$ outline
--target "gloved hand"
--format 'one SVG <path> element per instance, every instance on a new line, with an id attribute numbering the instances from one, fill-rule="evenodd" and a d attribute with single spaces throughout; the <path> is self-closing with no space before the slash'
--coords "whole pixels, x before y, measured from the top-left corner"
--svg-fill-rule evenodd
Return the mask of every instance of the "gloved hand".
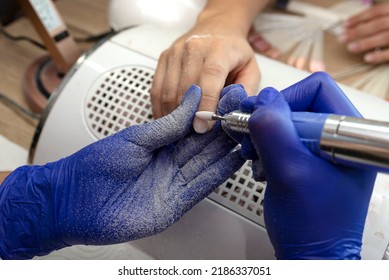
<path id="1" fill-rule="evenodd" d="M 76 244 L 92 244 L 99 245 L 125 242 L 158 233 L 175 222 L 196 204 L 232 175 L 245 162 L 238 150 L 231 151 L 236 145 L 218 125 L 209 133 L 202 135 L 192 132 L 192 122 L 201 98 L 201 89 L 193 85 L 187 92 L 182 105 L 171 114 L 148 124 L 132 126 L 86 147 L 66 158 L 41 166 L 24 166 L 11 173 L 0 187 L 0 257 L 22 259 L 46 254 L 53 250 Z M 237 109 L 244 95 L 239 97 L 226 94 L 221 100 L 219 107 L 222 113 Z"/>
<path id="2" fill-rule="evenodd" d="M 225 132 L 234 140 L 241 145 L 242 156 L 247 160 L 251 160 L 251 164 L 253 173 L 253 178 L 258 181 L 265 181 L 265 176 L 261 159 L 254 146 L 252 143 L 251 138 L 248 134 L 243 134 L 239 132 L 231 130 L 225 122 L 221 122 L 222 126 Z M 251 96 L 242 100 L 242 101 L 239 107 L 240 111 L 248 113 L 253 113 L 255 103 L 257 96 Z M 231 94 L 238 95 L 236 96 L 244 95 L 245 90 L 242 86 L 236 85 L 232 85 L 224 88 L 222 92 Z"/>
<path id="3" fill-rule="evenodd" d="M 255 104 L 247 100 L 243 103 L 247 109 L 251 106 L 254 111 L 249 121 L 250 136 L 257 151 L 261 156 L 267 180 L 267 185 L 264 201 L 264 217 L 267 231 L 278 259 L 360 259 L 363 231 L 369 203 L 376 175 L 374 172 L 336 165 L 320 158 L 308 150 L 300 140 L 291 119 L 291 111 L 305 111 L 342 114 L 352 116 L 361 116 L 341 90 L 329 76 L 323 73 L 315 73 L 302 81 L 284 90 L 280 93 L 273 88 L 266 88 L 258 95 Z"/>

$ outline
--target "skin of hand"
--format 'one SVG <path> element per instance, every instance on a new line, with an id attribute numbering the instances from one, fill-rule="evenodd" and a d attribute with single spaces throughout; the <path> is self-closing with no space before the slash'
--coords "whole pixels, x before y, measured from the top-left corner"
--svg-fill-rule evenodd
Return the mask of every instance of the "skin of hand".
<path id="1" fill-rule="evenodd" d="M 0 185 L 4 180 L 11 172 L 0 172 Z"/>
<path id="2" fill-rule="evenodd" d="M 367 10 L 348 19 L 344 24 L 344 32 L 338 38 L 340 42 L 347 43 L 347 48 L 350 52 L 357 53 L 364 53 L 364 60 L 366 63 L 377 64 L 389 62 L 389 3 L 383 3 L 381 4 L 373 5 Z"/>
<path id="3" fill-rule="evenodd" d="M 264 215 L 266 228 L 278 259 L 360 259 L 363 231 L 370 199 L 376 176 L 375 172 L 336 165 L 315 155 L 302 144 L 291 119 L 291 111 L 304 111 L 339 114 L 360 117 L 359 113 L 332 79 L 324 73 L 316 73 L 280 92 L 272 88 L 263 89 L 258 96 L 245 101 L 247 111 L 251 108 L 253 112 L 249 120 L 250 138 L 257 152 L 261 157 L 267 180 L 267 186 L 264 199 Z"/>
<path id="4" fill-rule="evenodd" d="M 177 220 L 234 173 L 245 161 L 236 147 L 236 142 L 231 139 L 218 124 L 208 134 L 198 134 L 192 131 L 192 122 L 201 98 L 201 89 L 197 86 L 191 86 L 187 92 L 181 106 L 167 116 L 146 124 L 129 127 L 111 136 L 96 142 L 61 160 L 41 166 L 24 166 L 17 169 L 7 177 L 0 187 L 0 257 L 4 259 L 24 259 L 47 254 L 53 250 L 76 244 L 90 244 L 101 245 L 125 242 L 158 233 L 162 231 Z M 221 114 L 237 109 L 245 94 L 231 96 L 228 92 L 220 99 L 219 110 Z"/>
<path id="5" fill-rule="evenodd" d="M 260 72 L 254 54 L 247 37 L 254 18 L 258 11 L 265 7 L 268 1 L 246 0 L 239 1 L 231 0 L 209 0 L 201 13 L 192 29 L 175 41 L 172 46 L 163 52 L 159 59 L 151 90 L 152 109 L 154 118 L 159 118 L 169 113 L 177 107 L 189 85 L 194 83 L 201 87 L 203 94 L 199 109 L 205 111 L 215 111 L 218 103 L 220 92 L 226 84 L 241 83 L 249 94 L 256 94 L 260 79 Z M 212 123 L 196 118 L 193 126 L 198 133 L 204 133 L 212 127 Z"/>

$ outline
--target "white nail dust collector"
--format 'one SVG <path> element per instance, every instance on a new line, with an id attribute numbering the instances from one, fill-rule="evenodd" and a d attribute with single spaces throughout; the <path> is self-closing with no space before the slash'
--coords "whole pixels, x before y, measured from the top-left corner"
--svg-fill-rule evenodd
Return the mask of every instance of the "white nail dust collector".
<path id="1" fill-rule="evenodd" d="M 133 124 L 143 123 L 152 120 L 149 91 L 159 55 L 165 49 L 184 31 L 175 29 L 144 25 L 123 31 L 103 42 L 83 56 L 65 77 L 59 88 L 52 96 L 37 129 L 30 152 L 30 161 L 34 164 L 43 164 L 66 156 L 95 141 Z M 274 259 L 274 253 L 264 226 L 262 205 L 265 185 L 254 181 L 251 177 L 250 162 L 244 166 L 207 198 L 197 205 L 179 221 L 161 234 L 131 242 L 134 247 L 157 259 Z M 377 180 L 366 225 L 362 255 L 364 259 L 384 259 L 389 239 L 389 177 L 381 174 Z M 262 56 L 256 56 L 263 74 L 261 87 L 270 86 L 282 89 L 306 77 L 308 73 L 293 68 Z M 389 107 L 388 103 L 358 91 L 342 86 L 344 90 L 365 117 L 373 119 L 389 120 Z"/>
<path id="2" fill-rule="evenodd" d="M 161 25 L 167 27 L 174 27 L 179 26 L 184 29 L 188 29 L 195 23 L 197 16 L 206 4 L 206 0 L 123 0 L 111 0 L 109 4 L 108 13 L 108 20 L 111 28 L 116 31 L 122 30 L 125 28 L 132 27 L 138 25 L 148 24 Z"/>

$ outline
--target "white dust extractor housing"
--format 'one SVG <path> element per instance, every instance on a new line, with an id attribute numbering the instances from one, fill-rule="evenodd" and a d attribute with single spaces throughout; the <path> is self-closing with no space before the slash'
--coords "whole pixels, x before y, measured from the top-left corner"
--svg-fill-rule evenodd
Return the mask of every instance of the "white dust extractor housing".
<path id="1" fill-rule="evenodd" d="M 123 31 L 103 42 L 83 56 L 66 76 L 60 86 L 51 98 L 38 127 L 30 153 L 30 161 L 34 164 L 43 164 L 66 156 L 95 141 L 133 124 L 143 123 L 152 119 L 149 91 L 159 55 L 165 49 L 181 34 L 184 30 L 146 25 Z M 245 166 L 207 198 L 198 204 L 177 223 L 159 235 L 132 242 L 133 246 L 152 257 L 159 259 L 274 259 L 274 254 L 264 226 L 262 205 L 265 185 L 254 181 L 251 177 L 251 171 L 248 161 Z M 364 259 L 380 259 L 384 257 L 389 240 L 388 218 L 389 214 L 388 205 L 389 180 L 386 175 L 379 175 L 370 208 L 364 236 L 364 245 L 362 254 Z M 257 59 L 262 71 L 262 81 L 259 87 L 272 86 L 280 90 L 306 77 L 309 73 L 301 71 L 259 55 Z M 389 121 L 389 106 L 387 102 L 344 86 L 342 88 L 365 117 Z"/>

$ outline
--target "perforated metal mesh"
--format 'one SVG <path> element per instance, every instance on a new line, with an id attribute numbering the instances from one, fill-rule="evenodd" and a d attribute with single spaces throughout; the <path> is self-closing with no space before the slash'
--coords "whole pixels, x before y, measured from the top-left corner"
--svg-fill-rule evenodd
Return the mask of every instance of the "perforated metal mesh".
<path id="1" fill-rule="evenodd" d="M 141 66 L 129 66 L 116 69 L 105 73 L 95 81 L 87 95 L 85 101 L 85 119 L 89 129 L 98 139 L 103 138 L 131 125 L 148 122 L 152 120 L 152 116 L 150 98 L 150 91 L 154 70 Z M 263 199 L 265 184 L 259 183 L 252 179 L 251 162 L 247 161 L 244 166 L 223 184 L 216 189 L 209 197 L 216 202 L 260 225 L 264 226 L 263 215 Z"/>
<path id="2" fill-rule="evenodd" d="M 263 213 L 263 198 L 266 185 L 255 181 L 252 177 L 251 161 L 247 161 L 239 170 L 224 183 L 215 190 L 209 197 L 215 201 L 248 218 L 256 223 L 264 226 Z"/>
<path id="3" fill-rule="evenodd" d="M 151 103 L 150 104 L 149 92 L 151 85 L 154 71 L 148 68 L 137 66 L 133 66 L 114 70 L 103 75 L 95 82 L 88 93 L 86 102 L 85 115 L 87 122 L 89 128 L 98 139 L 108 136 L 124 128 L 134 124 L 144 123 L 152 120 Z"/>

